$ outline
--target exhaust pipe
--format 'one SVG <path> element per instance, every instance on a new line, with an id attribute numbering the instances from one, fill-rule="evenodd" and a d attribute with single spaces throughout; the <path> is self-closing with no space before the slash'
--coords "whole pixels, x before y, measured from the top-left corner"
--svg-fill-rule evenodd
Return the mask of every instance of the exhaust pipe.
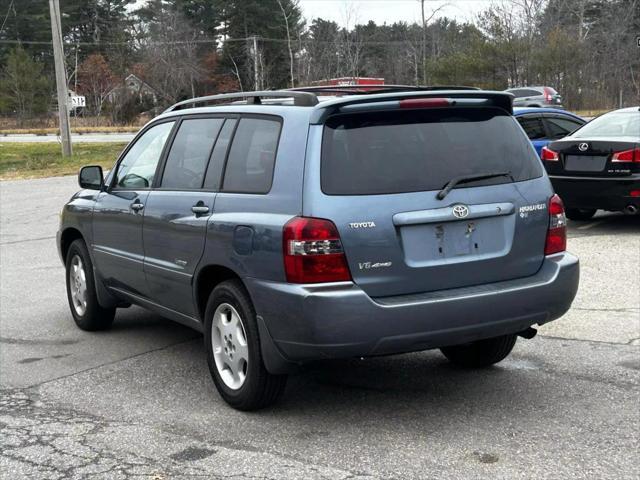
<path id="1" fill-rule="evenodd" d="M 630 215 L 636 215 L 638 212 L 638 208 L 637 206 L 633 204 L 628 204 L 624 209 L 624 213 Z"/>
<path id="2" fill-rule="evenodd" d="M 528 327 L 528 328 L 518 333 L 519 336 L 526 339 L 530 339 L 534 338 L 537 334 L 537 330 L 536 329 L 532 327 Z"/>

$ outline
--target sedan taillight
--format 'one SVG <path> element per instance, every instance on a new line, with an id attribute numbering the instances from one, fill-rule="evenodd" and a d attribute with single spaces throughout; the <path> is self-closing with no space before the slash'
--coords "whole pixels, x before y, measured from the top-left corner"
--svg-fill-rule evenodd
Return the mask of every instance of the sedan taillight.
<path id="1" fill-rule="evenodd" d="M 564 206 L 562 201 L 559 196 L 556 194 L 550 198 L 548 207 L 550 216 L 549 225 L 546 237 L 545 251 L 545 255 L 549 255 L 565 251 L 566 247 L 567 234 L 566 229 L 566 220 Z"/>
<path id="2" fill-rule="evenodd" d="M 542 147 L 541 152 L 541 159 L 547 161 L 558 161 L 559 157 L 558 153 L 550 149 L 545 146 L 546 147 Z"/>
<path id="3" fill-rule="evenodd" d="M 617 152 L 614 153 L 611 160 L 613 162 L 635 162 L 640 163 L 640 147 L 638 147 L 633 149 Z"/>

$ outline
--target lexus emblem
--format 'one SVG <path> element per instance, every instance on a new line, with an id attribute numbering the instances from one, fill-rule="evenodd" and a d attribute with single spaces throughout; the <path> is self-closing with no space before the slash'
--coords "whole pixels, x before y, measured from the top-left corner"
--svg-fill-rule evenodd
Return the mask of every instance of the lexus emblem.
<path id="1" fill-rule="evenodd" d="M 467 217 L 469 213 L 469 210 L 467 206 L 460 204 L 453 206 L 453 210 L 452 212 L 455 217 L 461 219 Z"/>
<path id="2" fill-rule="evenodd" d="M 583 152 L 587 150 L 588 150 L 589 146 L 588 143 L 583 143 L 585 142 L 578 144 L 578 149 Z"/>

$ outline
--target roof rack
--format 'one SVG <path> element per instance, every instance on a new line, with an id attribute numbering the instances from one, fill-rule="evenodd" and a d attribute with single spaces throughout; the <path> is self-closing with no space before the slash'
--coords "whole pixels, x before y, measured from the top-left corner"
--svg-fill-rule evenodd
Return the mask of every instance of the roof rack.
<path id="1" fill-rule="evenodd" d="M 374 94 L 396 92 L 431 91 L 446 90 L 480 90 L 480 88 L 468 86 L 421 86 L 399 85 L 328 85 L 324 86 L 315 86 L 299 87 L 290 89 L 288 91 L 318 93 L 349 94 Z"/>
<path id="2" fill-rule="evenodd" d="M 229 93 L 198 97 L 179 102 L 166 109 L 165 113 L 181 109 L 189 105 L 194 107 L 224 100 L 246 100 L 247 104 L 254 105 L 260 105 L 262 98 L 288 98 L 293 99 L 294 106 L 314 106 L 318 104 L 317 96 L 313 93 L 304 91 L 280 90 L 278 91 L 264 91 L 242 92 Z"/>

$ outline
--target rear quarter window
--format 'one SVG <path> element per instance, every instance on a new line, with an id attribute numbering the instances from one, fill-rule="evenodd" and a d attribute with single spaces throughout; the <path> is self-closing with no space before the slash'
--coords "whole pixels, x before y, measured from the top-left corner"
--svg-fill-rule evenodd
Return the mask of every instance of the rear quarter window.
<path id="1" fill-rule="evenodd" d="M 520 124 L 530 140 L 536 140 L 545 138 L 546 134 L 541 118 L 537 116 L 522 116 L 516 118 L 519 124 Z"/>
<path id="2" fill-rule="evenodd" d="M 439 190 L 455 176 L 494 172 L 510 172 L 517 182 L 542 176 L 541 164 L 527 138 L 511 116 L 499 109 L 450 108 L 378 112 L 332 116 L 325 124 L 322 143 L 321 182 L 322 192 L 331 195 L 353 195 L 386 194 Z M 501 177 L 460 185 L 459 188 L 510 182 L 509 178 Z"/>
<path id="3" fill-rule="evenodd" d="M 222 190 L 228 192 L 251 193 L 268 193 L 271 187 L 276 154 L 282 123 L 278 120 L 259 118 L 242 118 L 237 126 L 229 152 L 224 175 Z"/>

